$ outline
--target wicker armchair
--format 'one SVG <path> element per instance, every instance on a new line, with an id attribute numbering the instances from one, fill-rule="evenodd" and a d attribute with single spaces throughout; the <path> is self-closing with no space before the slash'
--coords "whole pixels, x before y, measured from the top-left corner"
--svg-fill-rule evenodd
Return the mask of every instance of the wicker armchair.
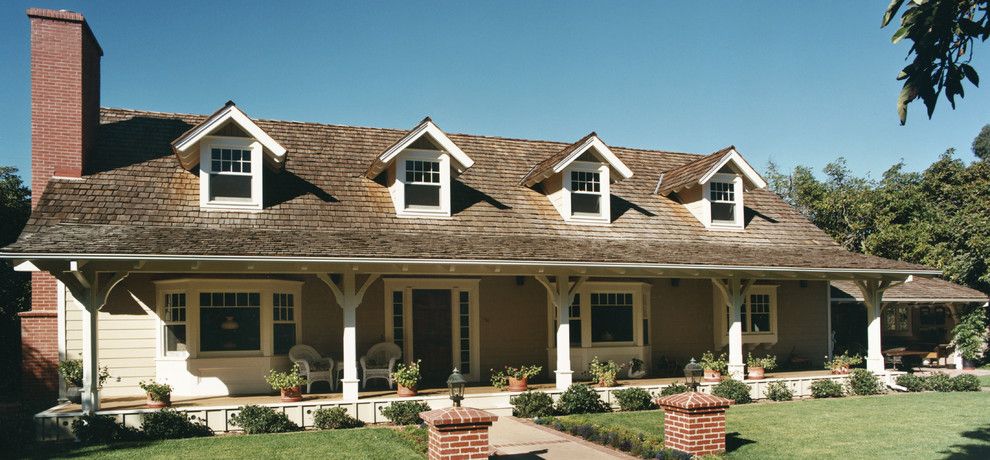
<path id="1" fill-rule="evenodd" d="M 306 377 L 307 389 L 307 393 L 310 393 L 312 383 L 318 381 L 324 381 L 330 383 L 331 391 L 335 391 L 335 381 L 333 373 L 334 365 L 333 359 L 322 357 L 313 347 L 306 345 L 294 345 L 289 352 L 289 359 L 299 366 L 302 375 Z"/>
<path id="2" fill-rule="evenodd" d="M 371 347 L 365 355 L 360 358 L 360 362 L 362 370 L 362 388 L 366 388 L 367 382 L 372 379 L 383 379 L 387 381 L 390 388 L 394 388 L 395 383 L 391 375 L 394 370 L 395 365 L 402 357 L 402 350 L 396 344 L 389 342 L 382 342 Z"/>

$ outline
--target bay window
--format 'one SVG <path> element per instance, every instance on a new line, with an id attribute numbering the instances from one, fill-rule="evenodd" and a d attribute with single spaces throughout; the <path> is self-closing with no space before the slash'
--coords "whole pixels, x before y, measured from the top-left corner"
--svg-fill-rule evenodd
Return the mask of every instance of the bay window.
<path id="1" fill-rule="evenodd" d="M 162 318 L 164 326 L 163 332 L 164 338 L 163 347 L 166 355 L 180 355 L 185 353 L 187 349 L 186 346 L 186 294 L 182 292 L 170 292 L 165 294 L 163 299 L 164 305 Z"/>
<path id="2" fill-rule="evenodd" d="M 630 282 L 586 282 L 579 288 L 569 309 L 570 340 L 572 347 L 613 347 L 644 346 L 649 342 L 648 308 L 649 284 Z M 557 327 L 556 314 L 550 308 L 550 347 L 555 345 L 552 341 Z"/>
<path id="3" fill-rule="evenodd" d="M 590 298 L 591 314 L 591 334 L 593 343 L 628 343 L 633 342 L 634 321 L 633 317 L 634 305 L 632 292 L 591 292 Z"/>
<path id="4" fill-rule="evenodd" d="M 200 350 L 205 352 L 216 351 L 249 351 L 260 350 L 260 292 L 203 292 L 199 294 L 200 300 Z"/>
<path id="5" fill-rule="evenodd" d="M 273 332 L 274 354 L 288 354 L 289 349 L 296 344 L 296 340 L 297 328 L 295 322 L 295 309 L 294 294 L 290 293 L 276 292 L 273 295 Z"/>

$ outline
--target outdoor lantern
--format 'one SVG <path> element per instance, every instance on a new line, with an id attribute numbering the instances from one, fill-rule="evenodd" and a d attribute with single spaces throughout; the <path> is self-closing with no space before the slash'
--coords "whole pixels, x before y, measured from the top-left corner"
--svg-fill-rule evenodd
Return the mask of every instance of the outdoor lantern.
<path id="1" fill-rule="evenodd" d="M 448 378 L 447 382 L 450 393 L 450 398 L 453 402 L 453 407 L 460 407 L 461 402 L 464 398 L 464 392 L 466 381 L 456 367 L 454 368 L 452 373 Z"/>
<path id="2" fill-rule="evenodd" d="M 702 376 L 704 371 L 703 367 L 696 362 L 692 357 L 690 361 L 684 368 L 684 373 L 687 383 L 692 389 L 692 391 L 696 391 L 699 385 L 699 381 Z"/>

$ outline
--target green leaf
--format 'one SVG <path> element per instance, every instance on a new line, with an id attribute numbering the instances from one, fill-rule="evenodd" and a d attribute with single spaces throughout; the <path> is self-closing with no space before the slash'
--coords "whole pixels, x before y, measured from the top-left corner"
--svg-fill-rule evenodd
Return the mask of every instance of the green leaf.
<path id="1" fill-rule="evenodd" d="M 899 95 L 897 103 L 897 108 L 900 124 L 903 125 L 906 123 L 907 107 L 908 104 L 917 97 L 917 91 L 914 86 L 914 84 L 910 80 L 905 82 Z"/>
<path id="2" fill-rule="evenodd" d="M 902 40 L 909 33 L 911 29 L 911 25 L 904 25 L 894 33 L 891 40 L 893 44 L 895 44 Z"/>
<path id="3" fill-rule="evenodd" d="M 966 79 L 970 81 L 974 86 L 979 87 L 979 76 L 974 68 L 967 64 L 960 64 L 959 66 L 962 72 Z"/>
<path id="4" fill-rule="evenodd" d="M 887 26 L 895 15 L 902 5 L 904 0 L 891 0 L 889 5 L 883 16 L 882 23 L 882 28 Z"/>

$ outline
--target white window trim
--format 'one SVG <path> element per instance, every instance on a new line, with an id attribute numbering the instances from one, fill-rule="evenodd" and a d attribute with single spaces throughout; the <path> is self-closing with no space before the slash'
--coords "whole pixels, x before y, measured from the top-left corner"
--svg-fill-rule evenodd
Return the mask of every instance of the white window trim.
<path id="1" fill-rule="evenodd" d="M 295 307 L 296 341 L 302 343 L 303 316 L 302 281 L 289 280 L 185 278 L 153 281 L 156 287 L 155 311 L 157 316 L 156 339 L 156 360 L 184 360 L 197 358 L 279 356 L 274 354 L 273 323 L 273 294 L 277 292 L 293 294 Z M 260 296 L 260 351 L 217 351 L 201 352 L 199 343 L 200 327 L 199 320 L 200 314 L 199 293 L 204 292 L 230 292 L 233 291 L 258 292 Z M 164 297 L 165 293 L 186 293 L 186 353 L 166 353 L 164 343 Z"/>
<path id="2" fill-rule="evenodd" d="M 743 343 L 776 343 L 778 339 L 778 310 L 779 306 L 778 295 L 778 285 L 758 284 L 752 286 L 747 293 L 745 302 L 743 306 L 747 323 L 752 321 L 752 316 L 748 313 L 750 309 L 751 294 L 765 294 L 770 296 L 770 323 L 771 331 L 751 332 L 745 332 L 748 328 L 743 326 Z M 713 288 L 715 308 L 715 326 L 716 342 L 721 346 L 728 344 L 728 323 L 727 317 L 728 301 L 718 289 Z"/>
<path id="3" fill-rule="evenodd" d="M 263 149 L 261 143 L 248 138 L 217 136 L 207 136 L 200 145 L 200 206 L 205 209 L 233 211 L 260 211 L 263 206 Z M 241 202 L 214 200 L 210 201 L 210 174 L 212 173 L 211 152 L 212 148 L 231 148 L 251 151 L 251 192 L 252 198 L 250 202 Z"/>
<path id="4" fill-rule="evenodd" d="M 470 372 L 463 374 L 467 381 L 480 381 L 480 324 L 479 279 L 461 279 L 457 278 L 445 279 L 388 278 L 384 282 L 384 316 L 385 320 L 384 335 L 386 342 L 394 342 L 392 292 L 403 291 L 403 360 L 409 363 L 422 356 L 415 356 L 415 349 L 413 324 L 412 291 L 416 289 L 439 289 L 451 291 L 451 317 L 452 363 L 460 369 L 459 296 L 461 292 L 469 292 L 469 335 L 471 367 Z"/>
<path id="5" fill-rule="evenodd" d="M 704 183 L 702 197 L 707 214 L 707 219 L 703 221 L 707 229 L 721 230 L 725 229 L 734 230 L 740 230 L 744 228 L 744 217 L 745 211 L 743 197 L 743 180 L 741 176 L 734 174 L 719 173 L 713 175 L 710 180 Z M 711 182 L 732 183 L 734 188 L 734 222 L 722 221 L 716 221 L 713 219 L 711 195 Z"/>
<path id="6" fill-rule="evenodd" d="M 908 305 L 884 304 L 881 317 L 883 328 L 883 333 L 898 336 L 909 336 L 913 335 L 913 316 L 914 312 L 912 307 Z M 896 317 L 895 320 L 895 329 L 888 329 L 887 315 L 892 314 L 896 315 L 899 309 L 905 310 L 907 314 L 906 328 L 902 330 L 900 329 L 896 329 Z"/>
<path id="7" fill-rule="evenodd" d="M 634 282 L 584 282 L 578 289 L 580 310 L 580 317 L 570 319 L 581 319 L 581 344 L 571 344 L 571 348 L 604 348 L 639 347 L 650 346 L 644 344 L 643 329 L 643 319 L 650 321 L 650 297 L 651 287 L 648 283 Z M 592 324 L 591 293 L 633 293 L 633 341 L 619 342 L 593 342 L 592 337 Z M 555 349 L 556 325 L 556 314 L 549 292 L 547 296 L 548 308 L 548 345 L 550 349 Z M 653 325 L 649 324 L 648 333 L 652 333 Z M 652 344 L 652 336 L 648 340 Z"/>
<path id="8" fill-rule="evenodd" d="M 450 155 L 444 151 L 407 149 L 395 159 L 395 184 L 391 189 L 397 216 L 402 217 L 449 217 L 451 213 L 451 203 L 450 190 L 451 176 Z M 421 207 L 408 209 L 405 205 L 406 165 L 406 160 L 431 161 L 440 162 L 440 195 L 439 206 L 435 208 Z"/>
<path id="9" fill-rule="evenodd" d="M 607 224 L 611 221 L 610 198 L 610 169 L 607 163 L 576 161 L 563 170 L 563 186 L 565 191 L 563 216 L 566 222 L 580 224 Z M 599 174 L 600 184 L 600 207 L 598 215 L 588 214 L 572 215 L 572 195 L 579 192 L 573 191 L 571 176 L 572 171 L 593 172 Z"/>

